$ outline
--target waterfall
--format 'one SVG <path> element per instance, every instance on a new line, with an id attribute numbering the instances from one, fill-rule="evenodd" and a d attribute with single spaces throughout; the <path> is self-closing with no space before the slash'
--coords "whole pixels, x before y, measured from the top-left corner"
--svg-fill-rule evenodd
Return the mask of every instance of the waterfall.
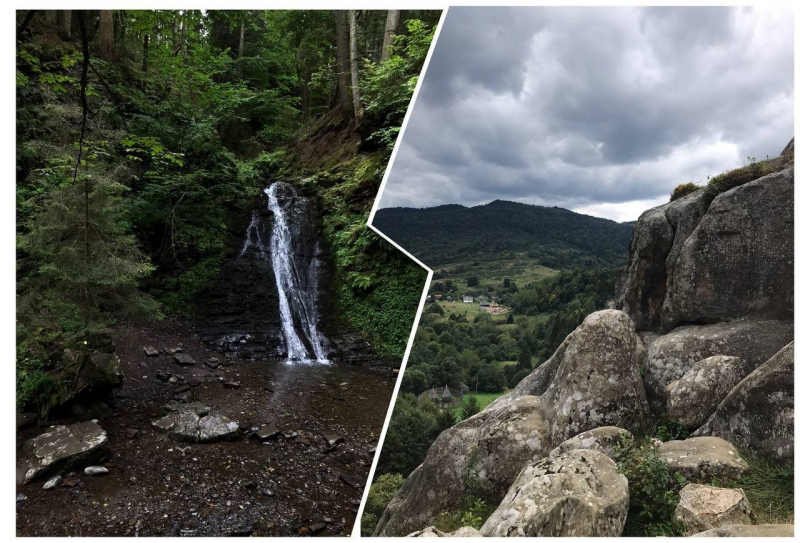
<path id="1" fill-rule="evenodd" d="M 303 228 L 311 220 L 307 200 L 298 197 L 294 186 L 277 181 L 265 189 L 268 208 L 273 214 L 272 230 L 269 241 L 269 258 L 275 277 L 282 334 L 289 361 L 329 363 L 323 345 L 325 338 L 316 327 L 320 317 L 317 306 L 317 279 L 319 262 L 316 256 L 319 249 L 319 243 L 315 241 L 312 248 L 308 246 L 307 240 L 303 238 Z M 260 217 L 258 210 L 254 210 L 240 256 L 253 247 L 260 258 L 267 258 L 267 252 L 262 242 Z"/>

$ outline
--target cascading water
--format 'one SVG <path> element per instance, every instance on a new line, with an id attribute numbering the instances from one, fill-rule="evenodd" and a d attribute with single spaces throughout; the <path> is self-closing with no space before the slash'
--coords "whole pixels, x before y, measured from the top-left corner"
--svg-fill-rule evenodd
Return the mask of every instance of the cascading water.
<path id="1" fill-rule="evenodd" d="M 269 257 L 275 278 L 278 296 L 278 305 L 281 323 L 281 330 L 289 361 L 329 363 L 323 345 L 326 340 L 317 327 L 319 316 L 317 305 L 317 269 L 319 262 L 317 258 L 318 244 L 308 247 L 307 240 L 301 239 L 302 224 L 298 222 L 309 219 L 305 215 L 308 211 L 307 206 L 298 206 L 298 198 L 294 186 L 277 181 L 264 190 L 268 200 L 267 205 L 273 216 L 268 255 L 262 240 L 259 210 L 254 210 L 245 238 L 245 243 L 240 253 L 241 257 L 249 250 L 255 250 L 260 258 Z"/>

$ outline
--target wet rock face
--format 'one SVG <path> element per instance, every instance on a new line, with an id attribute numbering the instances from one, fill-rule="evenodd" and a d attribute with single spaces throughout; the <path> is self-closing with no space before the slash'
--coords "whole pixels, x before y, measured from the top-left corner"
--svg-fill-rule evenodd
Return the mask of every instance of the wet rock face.
<path id="1" fill-rule="evenodd" d="M 192 403 L 173 407 L 174 411 L 153 422 L 153 427 L 166 433 L 174 440 L 184 442 L 197 442 L 201 443 L 233 439 L 239 436 L 240 430 L 239 426 L 236 422 L 221 414 L 212 412 L 210 408 L 200 403 Z"/>
<path id="2" fill-rule="evenodd" d="M 644 363 L 644 384 L 651 411 L 657 414 L 666 413 L 668 395 L 667 386 L 681 377 L 700 361 L 711 356 L 723 355 L 739 357 L 744 361 L 748 372 L 765 362 L 779 350 L 793 339 L 793 321 L 735 321 L 708 325 L 692 325 L 680 327 L 652 341 L 647 350 Z"/>
<path id="3" fill-rule="evenodd" d="M 668 327 L 684 322 L 716 322 L 745 316 L 784 319 L 793 317 L 793 233 L 794 185 L 793 170 L 785 170 L 761 178 L 721 194 L 714 200 L 698 226 L 684 244 L 674 267 L 672 283 L 664 301 L 664 325 Z"/>
<path id="4" fill-rule="evenodd" d="M 684 440 L 678 440 L 667 442 L 660 446 L 659 452 L 667 466 L 672 471 L 679 472 L 687 479 L 696 483 L 710 483 L 713 479 L 720 480 L 738 480 L 749 468 L 748 464 L 738 453 L 732 444 L 722 439 L 714 437 L 695 437 Z"/>
<path id="5" fill-rule="evenodd" d="M 649 414 L 643 385 L 636 361 L 636 334 L 632 321 L 622 311 L 606 310 L 590 314 L 565 342 L 566 346 L 561 363 L 542 399 L 543 412 L 550 429 L 550 437 L 553 442 L 561 442 L 584 431 L 601 426 L 619 426 L 635 433 L 645 431 L 649 425 Z"/>
<path id="6" fill-rule="evenodd" d="M 735 386 L 719 405 L 707 423 L 697 431 L 694 435 L 717 436 L 729 440 L 740 446 L 778 461 L 791 462 L 794 457 L 794 343 L 792 342 Z"/>
<path id="7" fill-rule="evenodd" d="M 541 403 L 538 397 L 524 396 L 508 402 L 495 410 L 486 410 L 443 432 L 432 445 L 423 464 L 413 472 L 387 507 L 377 526 L 375 535 L 388 536 L 403 536 L 432 524 L 440 512 L 459 505 L 464 495 L 468 481 L 488 499 L 498 501 L 502 498 L 522 467 L 533 459 L 541 458 L 550 451 L 546 425 L 541 416 Z"/>
<path id="8" fill-rule="evenodd" d="M 667 388 L 668 392 L 667 411 L 670 419 L 675 420 L 683 424 L 690 430 L 696 429 L 703 424 L 729 392 L 748 374 L 749 364 L 737 357 L 723 356 L 714 356 L 699 361 L 678 380 L 671 383 Z"/>
<path id="9" fill-rule="evenodd" d="M 692 535 L 695 537 L 793 537 L 794 533 L 794 524 L 768 524 L 754 525 L 730 524 Z"/>
<path id="10" fill-rule="evenodd" d="M 675 520 L 684 522 L 687 528 L 686 535 L 691 535 L 707 530 L 731 524 L 751 524 L 753 520 L 753 515 L 748 501 L 742 489 L 732 489 L 715 487 L 696 484 L 689 484 L 680 491 L 678 504 L 675 511 Z"/>
<path id="11" fill-rule="evenodd" d="M 25 483 L 46 478 L 59 472 L 72 470 L 83 466 L 102 462 L 109 457 L 108 440 L 106 432 L 96 422 L 83 422 L 67 426 L 57 426 L 25 443 L 23 448 L 25 455 L 22 478 Z"/>
<path id="12" fill-rule="evenodd" d="M 536 537 L 575 536 L 598 536 L 615 537 L 621 535 L 627 517 L 629 502 L 628 481 L 617 469 L 615 463 L 601 452 L 590 450 L 575 450 L 553 458 L 548 458 L 529 465 L 522 470 L 498 508 L 487 520 L 481 530 L 483 536 L 505 537 L 510 536 Z"/>

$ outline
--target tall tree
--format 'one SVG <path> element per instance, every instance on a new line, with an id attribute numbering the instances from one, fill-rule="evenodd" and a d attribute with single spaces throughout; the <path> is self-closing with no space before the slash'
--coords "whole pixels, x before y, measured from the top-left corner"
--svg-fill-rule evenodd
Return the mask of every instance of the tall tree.
<path id="1" fill-rule="evenodd" d="M 142 65 L 142 72 L 146 79 L 148 71 L 149 46 L 150 36 L 149 32 L 144 34 L 143 42 Z"/>
<path id="2" fill-rule="evenodd" d="M 336 43 L 336 67 L 339 101 L 344 111 L 348 115 L 352 115 L 353 107 L 349 97 L 348 89 L 349 53 L 347 12 L 340 10 L 335 11 Z"/>
<path id="3" fill-rule="evenodd" d="M 383 62 L 389 58 L 390 54 L 390 48 L 398 31 L 400 22 L 401 14 L 401 10 L 388 10 L 386 20 L 381 57 L 380 61 Z"/>
<path id="4" fill-rule="evenodd" d="M 110 10 L 100 10 L 99 15 L 99 23 L 97 33 L 97 53 L 101 58 L 110 59 L 113 57 L 114 42 L 114 23 L 113 12 Z"/>
<path id="5" fill-rule="evenodd" d="M 239 31 L 238 59 L 238 76 L 239 80 L 243 80 L 243 60 L 244 56 L 245 36 L 245 24 L 246 12 L 242 12 Z"/>
<path id="6" fill-rule="evenodd" d="M 71 41 L 71 20 L 72 10 L 59 10 L 57 14 L 58 28 L 58 33 L 60 38 L 66 41 Z"/>
<path id="7" fill-rule="evenodd" d="M 354 112 L 357 119 L 362 116 L 362 107 L 359 86 L 358 59 L 357 28 L 357 10 L 349 10 L 349 15 L 350 59 L 350 66 Z"/>

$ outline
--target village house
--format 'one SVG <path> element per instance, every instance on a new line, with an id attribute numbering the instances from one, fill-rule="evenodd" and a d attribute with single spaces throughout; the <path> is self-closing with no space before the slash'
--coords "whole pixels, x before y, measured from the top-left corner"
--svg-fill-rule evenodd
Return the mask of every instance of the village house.
<path id="1" fill-rule="evenodd" d="M 463 296 L 463 303 L 472 303 L 474 302 L 474 298 L 471 296 Z"/>

